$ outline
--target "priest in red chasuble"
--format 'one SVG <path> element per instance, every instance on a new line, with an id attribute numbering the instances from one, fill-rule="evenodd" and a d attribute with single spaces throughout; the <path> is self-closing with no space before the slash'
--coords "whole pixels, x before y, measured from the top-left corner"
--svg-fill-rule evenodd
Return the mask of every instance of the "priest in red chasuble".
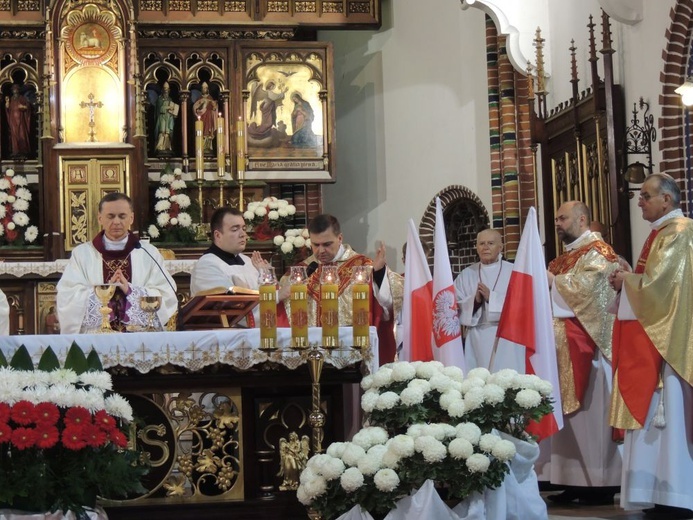
<path id="1" fill-rule="evenodd" d="M 612 430 L 608 421 L 612 374 L 611 368 L 613 315 L 607 310 L 615 300 L 616 294 L 609 282 L 609 275 L 619 267 L 618 258 L 611 246 L 604 242 L 600 233 L 590 231 L 590 211 L 584 203 L 570 200 L 559 207 L 555 219 L 556 233 L 564 244 L 565 252 L 549 264 L 549 278 L 554 319 L 554 326 L 564 419 L 564 428 L 551 438 L 550 482 L 568 487 L 562 493 L 548 498 L 555 502 L 566 503 L 578 500 L 587 504 L 612 503 L 621 481 L 621 456 L 618 445 L 612 440 Z"/>
<path id="2" fill-rule="evenodd" d="M 162 296 L 161 309 L 156 313 L 155 326 L 162 327 L 177 310 L 177 297 L 175 293 L 175 283 L 163 267 L 163 258 L 155 247 L 146 242 L 140 242 L 139 238 L 128 230 L 134 221 L 133 205 L 131 199 L 123 193 L 109 193 L 100 200 L 98 220 L 103 229 L 92 241 L 78 245 L 72 252 L 71 257 L 57 286 L 57 309 L 62 334 L 89 333 L 98 330 L 101 324 L 101 303 L 94 290 L 94 286 L 100 284 L 116 284 L 115 292 L 109 303 L 111 311 L 109 318 L 113 330 L 123 331 L 130 327 L 145 327 L 148 323 L 148 315 L 140 307 L 140 297 L 145 296 Z"/>
<path id="3" fill-rule="evenodd" d="M 393 361 L 395 353 L 395 345 L 393 329 L 394 317 L 401 307 L 403 283 L 402 275 L 392 272 L 386 265 L 384 244 L 379 247 L 374 260 L 356 252 L 348 245 L 343 243 L 343 238 L 338 220 L 332 215 L 323 214 L 315 217 L 310 221 L 308 228 L 313 255 L 301 262 L 310 274 L 307 284 L 308 288 L 308 326 L 320 326 L 320 277 L 322 266 L 326 264 L 337 265 L 339 276 L 338 298 L 339 304 L 339 326 L 352 326 L 352 298 L 351 283 L 352 269 L 357 266 L 368 265 L 373 267 L 371 306 L 371 325 L 378 327 L 379 347 L 379 360 L 381 364 Z M 280 326 L 288 326 L 290 313 L 289 286 L 288 276 L 284 276 L 280 282 L 279 298 L 283 301 L 278 311 Z"/>
<path id="4" fill-rule="evenodd" d="M 647 508 L 647 516 L 651 518 L 693 518 L 693 496 L 691 485 L 693 478 L 693 220 L 684 216 L 680 208 L 681 192 L 675 180 L 667 174 L 652 174 L 641 187 L 638 203 L 644 219 L 650 223 L 651 232 L 645 242 L 634 272 L 617 271 L 612 277 L 612 285 L 620 294 L 618 315 L 614 328 L 614 391 L 611 410 L 611 425 L 626 429 L 624 448 L 624 467 L 620 505 L 626 509 Z"/>

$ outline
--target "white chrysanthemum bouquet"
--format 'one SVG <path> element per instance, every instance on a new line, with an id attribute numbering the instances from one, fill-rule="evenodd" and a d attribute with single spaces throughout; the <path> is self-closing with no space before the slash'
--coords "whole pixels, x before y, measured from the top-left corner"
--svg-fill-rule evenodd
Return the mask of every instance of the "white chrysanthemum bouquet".
<path id="1" fill-rule="evenodd" d="M 195 241 L 195 232 L 192 227 L 193 217 L 190 212 L 192 200 L 185 192 L 187 187 L 185 182 L 181 177 L 183 171 L 179 168 L 172 169 L 170 165 L 166 165 L 160 177 L 160 184 L 155 193 L 156 202 L 154 208 L 156 215 L 156 223 L 149 226 L 147 231 L 152 239 L 167 242 L 182 242 L 187 243 Z"/>
<path id="2" fill-rule="evenodd" d="M 252 226 L 251 236 L 256 240 L 269 240 L 282 233 L 283 230 L 293 223 L 293 218 L 296 212 L 296 207 L 285 200 L 274 197 L 266 197 L 261 201 L 254 201 L 249 203 L 243 216 L 248 226 Z"/>
<path id="3" fill-rule="evenodd" d="M 396 501 L 417 489 L 429 478 L 446 490 L 449 498 L 462 500 L 474 493 L 499 487 L 509 470 L 509 461 L 516 455 L 515 443 L 501 438 L 499 431 L 526 441 L 525 428 L 530 420 L 537 420 L 551 412 L 551 384 L 535 376 L 519 374 L 513 370 L 502 370 L 493 374 L 484 369 L 472 369 L 466 377 L 458 367 L 444 367 L 440 362 L 400 362 L 384 365 L 375 374 L 364 377 L 361 384 L 363 389 L 362 408 L 367 414 L 369 425 L 357 433 L 350 442 L 331 444 L 326 453 L 312 456 L 301 476 L 297 497 L 303 504 L 319 512 L 325 520 L 335 518 L 358 504 L 372 514 L 381 515 L 392 509 Z"/>
<path id="4" fill-rule="evenodd" d="M 273 241 L 284 261 L 286 265 L 290 265 L 297 261 L 302 260 L 310 255 L 310 240 L 307 228 L 301 229 L 290 229 L 285 231 L 283 235 L 278 235 L 273 238 Z"/>
<path id="5" fill-rule="evenodd" d="M 29 204 L 33 196 L 27 186 L 28 182 L 26 177 L 15 173 L 14 169 L 8 168 L 0 179 L 0 241 L 12 245 L 21 245 L 35 242 L 38 236 L 38 227 L 29 224 L 30 220 L 28 214 Z"/>

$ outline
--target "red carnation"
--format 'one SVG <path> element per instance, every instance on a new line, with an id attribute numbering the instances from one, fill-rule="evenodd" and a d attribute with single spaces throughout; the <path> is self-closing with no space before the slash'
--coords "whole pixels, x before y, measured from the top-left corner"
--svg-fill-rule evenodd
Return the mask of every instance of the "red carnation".
<path id="1" fill-rule="evenodd" d="M 64 446 L 69 449 L 74 450 L 78 450 L 82 449 L 86 446 L 86 442 L 84 439 L 83 428 L 79 426 L 69 426 L 65 428 L 62 434 L 62 441 Z"/>
<path id="2" fill-rule="evenodd" d="M 99 447 L 105 444 L 107 439 L 105 432 L 101 430 L 98 426 L 91 424 L 84 426 L 83 435 L 84 433 L 84 438 L 88 446 L 95 448 Z"/>
<path id="3" fill-rule="evenodd" d="M 4 403 L 0 403 L 0 423 L 5 423 L 9 422 L 10 416 L 10 412 L 11 408 L 8 404 L 3 402 Z"/>
<path id="4" fill-rule="evenodd" d="M 34 446 L 36 442 L 36 431 L 32 428 L 16 428 L 12 433 L 11 437 L 11 441 L 13 445 L 17 447 L 20 451 Z"/>
<path id="5" fill-rule="evenodd" d="M 14 422 L 21 425 L 28 425 L 35 422 L 35 405 L 29 401 L 23 400 L 14 404 L 11 409 L 11 417 Z"/>
<path id="6" fill-rule="evenodd" d="M 119 448 L 127 448 L 128 442 L 126 437 L 120 430 L 116 429 L 110 433 L 110 440 Z"/>
<path id="7" fill-rule="evenodd" d="M 112 432 L 116 427 L 116 423 L 115 419 L 104 410 L 99 410 L 94 416 L 94 423 L 98 425 L 101 430 L 108 433 Z"/>
<path id="8" fill-rule="evenodd" d="M 60 416 L 60 412 L 58 407 L 55 404 L 47 402 L 36 404 L 35 409 L 35 416 L 36 424 L 42 427 L 55 426 Z"/>
<path id="9" fill-rule="evenodd" d="M 53 426 L 47 426 L 42 429 L 37 435 L 36 443 L 37 447 L 44 449 L 52 448 L 57 444 L 59 437 L 59 433 L 57 428 Z"/>
<path id="10" fill-rule="evenodd" d="M 12 430 L 6 422 L 2 421 L 0 424 L 0 444 L 7 443 L 11 441 Z"/>
<path id="11" fill-rule="evenodd" d="M 74 426 L 78 427 L 83 426 L 86 424 L 92 424 L 91 417 L 91 413 L 85 408 L 80 406 L 76 406 L 68 409 L 66 413 L 64 422 L 66 427 Z"/>

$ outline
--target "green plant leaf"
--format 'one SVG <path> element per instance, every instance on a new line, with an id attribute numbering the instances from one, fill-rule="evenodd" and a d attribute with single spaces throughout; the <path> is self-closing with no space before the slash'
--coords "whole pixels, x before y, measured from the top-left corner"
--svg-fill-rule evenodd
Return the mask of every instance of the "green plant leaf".
<path id="1" fill-rule="evenodd" d="M 60 368 L 60 363 L 58 358 L 52 348 L 48 347 L 44 352 L 39 361 L 37 369 L 39 370 L 48 372 L 56 370 Z"/>
<path id="2" fill-rule="evenodd" d="M 72 370 L 78 374 L 82 374 L 88 370 L 88 366 L 87 359 L 82 350 L 74 341 L 69 350 L 64 364 L 64 368 Z"/>
<path id="3" fill-rule="evenodd" d="M 103 366 L 101 362 L 98 354 L 94 348 L 89 353 L 87 357 L 88 371 L 103 371 Z"/>
<path id="4" fill-rule="evenodd" d="M 5 367 L 9 366 L 8 365 L 7 361 L 2 351 L 0 349 L 0 368 Z"/>
<path id="5" fill-rule="evenodd" d="M 33 361 L 26 348 L 24 345 L 21 345 L 15 353 L 12 358 L 10 362 L 11 367 L 17 370 L 26 370 L 30 371 L 34 369 Z"/>

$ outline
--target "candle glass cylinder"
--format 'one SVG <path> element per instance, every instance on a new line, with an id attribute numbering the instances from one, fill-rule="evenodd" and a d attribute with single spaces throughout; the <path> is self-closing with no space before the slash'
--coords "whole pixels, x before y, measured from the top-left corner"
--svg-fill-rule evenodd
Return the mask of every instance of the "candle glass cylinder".
<path id="1" fill-rule="evenodd" d="M 353 348 L 369 348 L 370 307 L 371 283 L 371 266 L 357 266 L 352 269 L 351 285 L 352 297 L 352 310 Z"/>
<path id="2" fill-rule="evenodd" d="M 322 330 L 322 346 L 327 349 L 332 349 L 338 347 L 339 333 L 339 280 L 337 266 L 333 266 L 323 265 L 321 269 L 320 284 L 320 314 Z"/>
<path id="3" fill-rule="evenodd" d="M 277 282 L 274 267 L 268 266 L 260 268 L 259 283 L 260 331 L 260 350 L 271 351 L 277 349 Z"/>
<path id="4" fill-rule="evenodd" d="M 291 266 L 290 271 L 289 280 L 291 284 L 290 289 L 290 318 L 292 339 L 291 344 L 292 348 L 297 349 L 304 349 L 308 348 L 308 324 L 307 291 L 307 275 L 305 266 Z"/>

